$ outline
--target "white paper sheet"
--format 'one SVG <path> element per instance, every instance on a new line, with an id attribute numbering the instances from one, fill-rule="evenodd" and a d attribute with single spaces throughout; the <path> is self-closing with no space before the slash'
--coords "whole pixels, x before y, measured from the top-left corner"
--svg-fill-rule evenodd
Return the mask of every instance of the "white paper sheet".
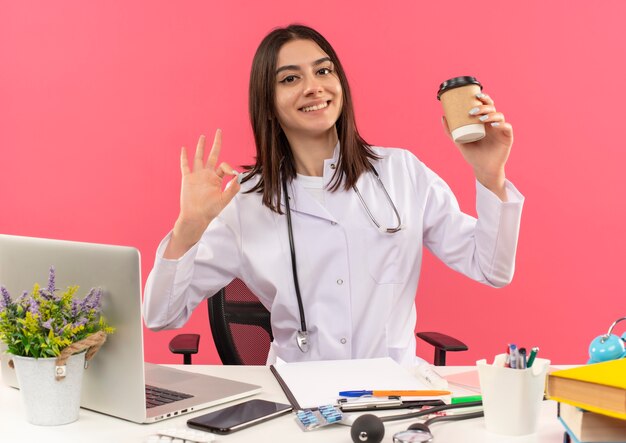
<path id="1" fill-rule="evenodd" d="M 285 383 L 301 407 L 306 409 L 328 404 L 336 404 L 340 391 L 357 390 L 417 390 L 432 389 L 432 387 L 416 377 L 389 357 L 374 359 L 339 360 L 287 363 L 280 363 L 274 366 Z M 439 397 L 422 397 L 426 399 L 433 399 Z"/>

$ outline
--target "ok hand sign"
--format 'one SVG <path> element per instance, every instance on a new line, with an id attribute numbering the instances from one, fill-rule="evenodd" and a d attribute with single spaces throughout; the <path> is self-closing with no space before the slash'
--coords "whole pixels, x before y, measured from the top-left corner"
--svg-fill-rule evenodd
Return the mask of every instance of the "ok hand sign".
<path id="1" fill-rule="evenodd" d="M 212 147 L 205 165 L 204 160 L 205 135 L 200 136 L 193 160 L 193 164 L 190 169 L 186 148 L 182 147 L 180 160 L 181 166 L 182 180 L 180 202 L 180 212 L 174 227 L 172 235 L 163 257 L 172 259 L 179 258 L 199 240 L 211 221 L 215 218 L 234 197 L 240 188 L 237 178 L 238 173 L 227 163 L 221 163 L 216 167 L 221 147 L 221 130 L 217 129 Z M 223 190 L 223 183 L 226 176 L 235 176 L 227 185 Z"/>

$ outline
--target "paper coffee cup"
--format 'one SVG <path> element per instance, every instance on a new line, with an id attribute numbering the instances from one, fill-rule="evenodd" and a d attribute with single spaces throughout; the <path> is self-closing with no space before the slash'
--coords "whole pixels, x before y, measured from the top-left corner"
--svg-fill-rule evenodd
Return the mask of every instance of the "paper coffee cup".
<path id="1" fill-rule="evenodd" d="M 470 109 L 484 104 L 476 98 L 476 94 L 480 93 L 482 89 L 482 85 L 474 77 L 468 76 L 462 76 L 449 79 L 445 81 L 440 85 L 437 97 L 441 102 L 443 107 L 445 117 L 454 142 L 459 143 L 469 143 L 479 140 L 485 136 L 485 129 L 484 124 L 479 121 L 477 116 L 473 116 L 469 114 Z"/>

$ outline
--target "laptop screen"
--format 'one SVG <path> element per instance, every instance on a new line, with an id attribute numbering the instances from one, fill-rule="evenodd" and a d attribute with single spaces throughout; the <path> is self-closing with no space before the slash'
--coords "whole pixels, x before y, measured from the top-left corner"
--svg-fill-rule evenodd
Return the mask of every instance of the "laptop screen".
<path id="1" fill-rule="evenodd" d="M 145 387 L 144 378 L 143 331 L 141 317 L 141 283 L 139 250 L 130 247 L 95 244 L 36 238 L 0 235 L 0 284 L 8 289 L 12 297 L 17 297 L 25 290 L 30 291 L 36 282 L 45 287 L 47 283 L 49 268 L 54 265 L 56 272 L 56 286 L 63 289 L 71 285 L 79 285 L 78 296 L 83 298 L 93 286 L 102 288 L 102 312 L 108 323 L 116 329 L 115 333 L 108 336 L 107 341 L 89 363 L 83 379 L 81 406 L 113 415 L 122 416 L 134 421 L 143 421 L 145 417 Z M 14 371 L 7 366 L 8 356 L 2 355 L 2 379 L 7 384 L 14 387 L 17 383 Z"/>
<path id="2" fill-rule="evenodd" d="M 90 362 L 83 379 L 81 406 L 93 410 L 136 422 L 156 421 L 255 394 L 261 391 L 261 386 L 150 364 L 144 364 L 141 297 L 140 255 L 137 249 L 129 247 L 3 235 L 0 235 L 0 285 L 5 286 L 14 298 L 37 283 L 43 286 L 47 283 L 49 268 L 54 265 L 56 273 L 56 287 L 63 289 L 71 285 L 81 286 L 77 294 L 84 297 L 91 288 L 101 287 L 102 312 L 108 324 L 115 328 L 115 333 L 111 335 Z M 184 399 L 146 409 L 146 383 L 153 388 L 171 389 L 185 394 Z M 9 355 L 3 353 L 0 357 L 2 361 L 2 378 L 9 386 L 18 386 L 14 370 L 8 367 Z"/>

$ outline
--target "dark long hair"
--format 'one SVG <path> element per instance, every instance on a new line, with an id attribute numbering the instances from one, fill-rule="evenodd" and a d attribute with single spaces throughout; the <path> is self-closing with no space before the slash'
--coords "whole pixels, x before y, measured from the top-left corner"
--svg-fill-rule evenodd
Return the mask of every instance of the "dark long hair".
<path id="1" fill-rule="evenodd" d="M 356 125 L 350 89 L 344 70 L 336 53 L 328 41 L 314 29 L 301 25 L 290 25 L 285 28 L 278 28 L 269 33 L 260 44 L 253 59 L 249 87 L 249 113 L 256 146 L 256 163 L 248 168 L 249 172 L 244 180 L 248 180 L 257 175 L 261 176 L 258 182 L 249 192 L 262 192 L 262 204 L 281 215 L 281 171 L 287 181 L 296 178 L 296 168 L 290 145 L 279 123 L 275 109 L 276 67 L 279 52 L 283 45 L 290 41 L 300 39 L 313 41 L 331 58 L 343 92 L 343 106 L 336 124 L 337 133 L 341 148 L 336 169 L 329 189 L 334 192 L 341 187 L 347 190 L 355 185 L 360 175 L 371 168 L 370 161 L 379 158 L 359 134 Z"/>

